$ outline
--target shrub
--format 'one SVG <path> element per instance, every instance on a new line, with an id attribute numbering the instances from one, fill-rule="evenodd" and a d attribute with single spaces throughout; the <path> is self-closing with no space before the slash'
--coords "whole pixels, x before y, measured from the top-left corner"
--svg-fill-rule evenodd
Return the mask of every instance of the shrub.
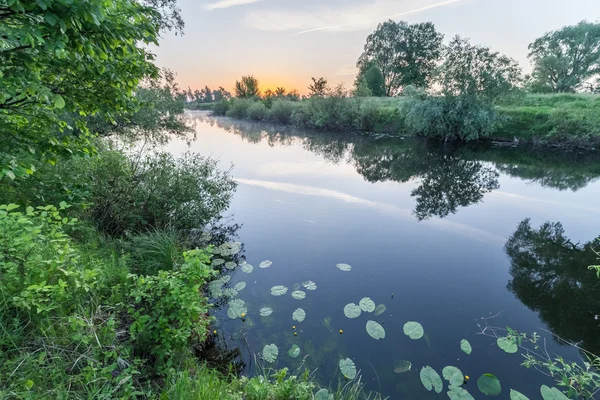
<path id="1" fill-rule="evenodd" d="M 180 241 L 179 234 L 173 230 L 169 229 L 163 230 L 154 230 L 149 232 L 138 234 L 132 236 L 128 245 L 129 251 L 132 256 L 132 268 L 135 273 L 146 275 L 155 275 L 158 271 L 165 270 L 173 270 L 176 264 L 181 261 L 181 256 L 182 250 L 179 245 Z"/>
<path id="2" fill-rule="evenodd" d="M 226 114 L 228 117 L 241 119 L 248 118 L 248 111 L 251 106 L 256 102 L 252 99 L 232 99 L 230 103 L 230 107 Z"/>
<path id="3" fill-rule="evenodd" d="M 252 120 L 259 121 L 266 119 L 267 113 L 267 107 L 262 102 L 258 101 L 252 104 L 248 109 L 247 114 L 248 118 Z"/>
<path id="4" fill-rule="evenodd" d="M 298 103 L 288 100 L 275 100 L 271 108 L 268 113 L 267 117 L 270 121 L 283 124 L 288 124 L 292 121 L 292 117 L 294 112 L 297 107 L 298 109 Z"/>
<path id="5" fill-rule="evenodd" d="M 230 107 L 231 103 L 230 101 L 224 99 L 214 104 L 212 110 L 213 114 L 219 116 L 225 116 L 227 113 Z"/>

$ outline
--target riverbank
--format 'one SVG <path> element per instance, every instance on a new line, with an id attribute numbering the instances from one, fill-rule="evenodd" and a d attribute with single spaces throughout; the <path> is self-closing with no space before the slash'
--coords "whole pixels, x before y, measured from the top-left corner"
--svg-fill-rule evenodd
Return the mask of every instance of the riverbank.
<path id="1" fill-rule="evenodd" d="M 389 98 L 351 98 L 330 96 L 326 97 L 315 97 L 296 102 L 285 100 L 274 100 L 270 106 L 259 100 L 243 99 L 234 99 L 216 104 L 213 109 L 214 115 L 225 115 L 233 118 L 269 122 L 305 128 L 321 130 L 378 133 L 419 136 L 440 136 L 439 132 L 444 126 L 452 126 L 451 121 L 444 124 L 435 122 L 448 119 L 450 114 L 457 110 L 456 106 L 439 108 L 428 99 L 412 96 Z M 498 104 L 488 111 L 484 122 L 472 127 L 461 126 L 456 129 L 472 129 L 476 132 L 463 140 L 493 141 L 565 148 L 596 149 L 600 144 L 600 95 L 563 94 L 559 95 L 526 95 Z M 467 124 L 470 114 L 463 110 L 466 106 L 460 105 L 457 112 L 465 114 L 460 124 Z M 425 105 L 432 109 L 423 111 Z M 423 118 L 426 113 L 432 114 Z"/>

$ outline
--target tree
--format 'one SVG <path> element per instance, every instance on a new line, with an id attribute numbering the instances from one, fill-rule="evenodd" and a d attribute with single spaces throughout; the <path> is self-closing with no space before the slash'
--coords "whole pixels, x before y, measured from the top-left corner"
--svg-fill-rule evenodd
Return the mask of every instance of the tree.
<path id="1" fill-rule="evenodd" d="M 576 25 L 563 27 L 562 29 L 546 33 L 529 45 L 529 57 L 534 65 L 532 76 L 535 82 L 534 88 L 540 91 L 561 92 L 574 92 L 583 88 L 586 82 L 600 73 L 600 23 L 593 23 L 582 21 Z"/>
<path id="2" fill-rule="evenodd" d="M 308 88 L 310 97 L 316 96 L 320 96 L 322 97 L 326 95 L 328 88 L 327 83 L 328 83 L 326 79 L 322 77 L 318 78 L 318 79 L 314 77 L 311 78 L 313 82 Z"/>
<path id="3" fill-rule="evenodd" d="M 374 61 L 371 61 L 360 64 L 359 71 L 355 80 L 355 87 L 358 91 L 359 85 L 365 85 L 369 90 L 371 96 L 381 97 L 386 95 L 385 84 L 385 80 L 381 71 Z"/>
<path id="4" fill-rule="evenodd" d="M 433 23 L 429 22 L 410 25 L 403 21 L 397 22 L 389 20 L 378 25 L 377 29 L 371 34 L 367 38 L 364 50 L 357 63 L 359 68 L 366 64 L 373 62 L 379 69 L 384 79 L 385 96 L 392 96 L 398 94 L 402 88 L 408 85 L 413 85 L 419 87 L 428 87 L 434 68 L 441 54 L 443 35 L 437 32 Z"/>
<path id="5" fill-rule="evenodd" d="M 252 98 L 260 96 L 259 82 L 254 76 L 248 75 L 250 76 L 243 76 L 240 81 L 236 81 L 234 91 L 235 89 L 235 96 L 238 98 Z"/>
<path id="6" fill-rule="evenodd" d="M 275 95 L 279 97 L 280 95 L 281 97 L 285 96 L 286 92 L 286 89 L 283 87 L 277 87 L 275 91 Z"/>
<path id="7" fill-rule="evenodd" d="M 363 78 L 355 84 L 355 88 L 353 92 L 351 93 L 356 97 L 369 97 L 373 95 L 373 94 L 368 85 L 366 80 Z"/>
<path id="8" fill-rule="evenodd" d="M 212 90 L 207 86 L 206 85 L 204 89 L 202 89 L 203 97 L 203 101 L 206 103 L 211 103 L 214 101 L 213 94 Z"/>

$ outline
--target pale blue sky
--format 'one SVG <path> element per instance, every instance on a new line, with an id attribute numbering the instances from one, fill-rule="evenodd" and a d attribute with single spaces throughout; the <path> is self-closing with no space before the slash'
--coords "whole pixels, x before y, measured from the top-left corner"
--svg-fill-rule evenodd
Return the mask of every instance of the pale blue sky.
<path id="1" fill-rule="evenodd" d="M 283 86 L 305 92 L 311 76 L 323 76 L 333 83 L 343 82 L 349 88 L 354 80 L 355 63 L 361 52 L 366 37 L 380 22 L 389 18 L 411 22 L 432 21 L 447 40 L 455 34 L 471 38 L 473 43 L 485 44 L 518 60 L 526 71 L 530 70 L 527 54 L 527 45 L 542 33 L 586 19 L 593 21 L 600 19 L 600 0 L 344 0 L 179 0 L 186 24 L 184 37 L 166 34 L 156 52 L 159 65 L 173 69 L 178 75 L 178 80 L 183 87 L 223 86 L 230 90 L 236 78 L 246 74 L 253 74 L 259 79 L 262 88 Z"/>

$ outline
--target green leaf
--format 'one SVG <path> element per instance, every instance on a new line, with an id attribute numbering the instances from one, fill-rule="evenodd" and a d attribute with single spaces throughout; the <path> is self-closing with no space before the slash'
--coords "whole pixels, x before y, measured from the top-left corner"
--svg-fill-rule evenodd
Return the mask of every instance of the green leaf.
<path id="1" fill-rule="evenodd" d="M 374 321 L 369 320 L 366 324 L 366 329 L 368 334 L 373 338 L 377 340 L 385 338 L 385 331 L 383 327 L 378 323 Z"/>
<path id="2" fill-rule="evenodd" d="M 302 285 L 305 289 L 310 290 L 315 290 L 317 289 L 317 285 L 314 282 L 309 280 L 302 283 Z"/>
<path id="3" fill-rule="evenodd" d="M 306 297 L 306 293 L 303 291 L 298 290 L 291 293 L 293 298 L 298 300 L 303 299 Z"/>
<path id="4" fill-rule="evenodd" d="M 259 268 L 264 269 L 270 267 L 272 265 L 272 261 L 268 260 L 264 260 L 266 261 L 262 261 L 259 265 Z"/>
<path id="5" fill-rule="evenodd" d="M 497 339 L 497 343 L 498 347 L 499 347 L 507 353 L 516 353 L 518 349 L 518 347 L 515 339 L 513 338 L 505 337 L 501 337 Z"/>
<path id="6" fill-rule="evenodd" d="M 355 378 L 357 374 L 357 372 L 355 364 L 351 359 L 347 358 L 346 359 L 342 359 L 339 363 L 339 367 L 341 372 L 346 378 L 351 380 Z"/>
<path id="7" fill-rule="evenodd" d="M 386 306 L 382 304 L 380 304 L 375 308 L 374 315 L 376 316 L 380 315 L 386 311 Z"/>
<path id="8" fill-rule="evenodd" d="M 245 264 L 242 264 L 241 268 L 243 272 L 249 274 L 253 272 L 253 266 L 247 263 L 243 263 Z"/>
<path id="9" fill-rule="evenodd" d="M 330 392 L 326 389 L 320 389 L 315 393 L 314 400 L 334 400 L 334 395 L 329 393 Z"/>
<path id="10" fill-rule="evenodd" d="M 225 268 L 230 269 L 228 270 L 232 270 L 236 268 L 237 264 L 234 262 L 229 261 L 231 262 L 226 262 L 225 264 Z"/>
<path id="11" fill-rule="evenodd" d="M 477 381 L 477 386 L 481 392 L 488 396 L 498 396 L 501 392 L 501 385 L 498 379 L 492 374 L 482 374 Z"/>
<path id="12" fill-rule="evenodd" d="M 278 349 L 276 345 L 274 344 L 264 345 L 262 356 L 264 360 L 270 363 L 274 363 L 278 356 Z"/>
<path id="13" fill-rule="evenodd" d="M 241 318 L 242 314 L 246 314 L 247 313 L 247 309 L 243 300 L 239 299 L 234 299 L 229 302 L 229 308 L 227 313 L 230 318 L 232 319 Z"/>
<path id="14" fill-rule="evenodd" d="M 225 260 L 218 258 L 212 260 L 211 264 L 213 267 L 217 267 L 224 264 L 225 262 Z"/>
<path id="15" fill-rule="evenodd" d="M 65 106 L 65 101 L 63 97 L 59 95 L 55 95 L 54 100 L 54 107 L 59 109 L 63 109 Z"/>
<path id="16" fill-rule="evenodd" d="M 398 373 L 397 374 L 406 372 L 410 370 L 411 370 L 412 365 L 409 361 L 403 360 L 394 363 L 394 373 Z"/>
<path id="17" fill-rule="evenodd" d="M 373 312 L 375 309 L 375 304 L 370 298 L 366 297 L 362 299 L 361 299 L 359 303 L 359 305 L 362 311 L 367 312 Z"/>
<path id="18" fill-rule="evenodd" d="M 453 366 L 447 366 L 443 368 L 442 373 L 443 377 L 447 380 L 448 380 L 450 385 L 455 386 L 461 386 L 464 382 L 464 377 L 461 371 L 457 368 Z"/>
<path id="19" fill-rule="evenodd" d="M 424 330 L 420 323 L 412 321 L 406 322 L 403 328 L 404 334 L 415 340 L 422 338 L 424 334 Z"/>
<path id="20" fill-rule="evenodd" d="M 272 308 L 268 307 L 264 307 L 259 310 L 260 316 L 265 317 L 271 315 L 273 311 Z"/>
<path id="21" fill-rule="evenodd" d="M 515 390 L 511 389 L 510 392 L 510 400 L 529 400 L 529 398 L 521 393 Z"/>
<path id="22" fill-rule="evenodd" d="M 350 271 L 352 267 L 349 265 L 344 263 L 340 263 L 335 266 L 342 271 L 346 271 L 344 272 Z"/>
<path id="23" fill-rule="evenodd" d="M 540 389 L 541 394 L 543 399 L 546 400 L 568 400 L 568 397 L 564 395 L 561 391 L 556 388 L 555 387 L 551 388 L 545 385 L 542 385 Z"/>
<path id="24" fill-rule="evenodd" d="M 301 308 L 299 308 L 294 311 L 292 316 L 293 320 L 298 321 L 296 322 L 301 322 L 305 319 L 306 315 L 305 311 Z"/>
<path id="25" fill-rule="evenodd" d="M 238 282 L 234 287 L 234 289 L 238 292 L 242 290 L 246 287 L 246 282 Z"/>
<path id="26" fill-rule="evenodd" d="M 291 348 L 288 352 L 288 355 L 293 358 L 295 358 L 299 356 L 300 354 L 300 348 L 298 345 L 294 344 L 293 344 Z"/>
<path id="27" fill-rule="evenodd" d="M 348 303 L 344 308 L 344 313 L 346 317 L 351 318 L 356 318 L 360 316 L 361 312 L 361 308 L 355 304 L 353 303 Z"/>
<path id="28" fill-rule="evenodd" d="M 468 355 L 470 355 L 472 351 L 472 348 L 468 340 L 464 339 L 462 339 L 460 343 L 460 347 L 462 351 Z"/>
<path id="29" fill-rule="evenodd" d="M 432 368 L 430 366 L 426 366 L 421 369 L 420 374 L 420 378 L 422 383 L 427 390 L 430 391 L 433 389 L 438 393 L 442 393 L 441 392 L 443 388 L 443 383 L 441 378 L 437 372 Z"/>
<path id="30" fill-rule="evenodd" d="M 32 380 L 28 380 L 25 382 L 25 386 L 27 390 L 31 390 L 34 385 L 34 382 Z"/>
<path id="31" fill-rule="evenodd" d="M 271 288 L 271 294 L 274 296 L 281 296 L 286 294 L 288 290 L 288 288 L 282 285 L 278 285 Z"/>
<path id="32" fill-rule="evenodd" d="M 447 392 L 448 396 L 451 400 L 474 400 L 473 396 L 466 390 L 463 388 L 455 386 L 449 386 L 449 391 Z"/>
<path id="33" fill-rule="evenodd" d="M 238 295 L 238 291 L 233 288 L 227 288 L 222 291 L 223 296 L 230 298 L 236 297 Z"/>

